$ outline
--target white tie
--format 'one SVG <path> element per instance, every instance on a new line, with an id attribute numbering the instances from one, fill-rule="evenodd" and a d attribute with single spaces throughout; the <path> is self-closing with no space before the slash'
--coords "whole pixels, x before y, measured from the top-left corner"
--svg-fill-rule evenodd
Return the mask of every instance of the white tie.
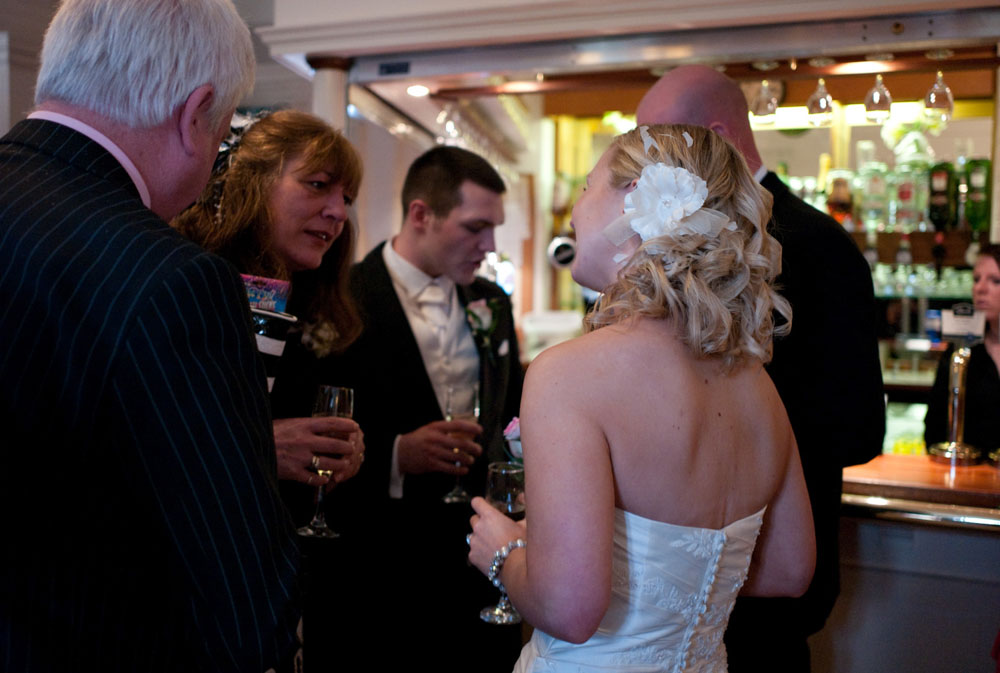
<path id="1" fill-rule="evenodd" d="M 437 330 L 442 331 L 447 328 L 450 311 L 450 302 L 442 287 L 435 282 L 430 282 L 419 295 L 418 302 L 422 314 L 429 324 Z"/>

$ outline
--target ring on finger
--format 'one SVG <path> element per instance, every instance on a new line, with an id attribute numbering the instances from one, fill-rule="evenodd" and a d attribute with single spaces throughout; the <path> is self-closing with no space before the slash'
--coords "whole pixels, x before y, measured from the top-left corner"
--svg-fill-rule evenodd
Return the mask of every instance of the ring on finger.
<path id="1" fill-rule="evenodd" d="M 320 467 L 319 457 L 318 456 L 314 454 L 312 457 L 311 461 L 311 465 L 314 469 L 318 470 Z"/>

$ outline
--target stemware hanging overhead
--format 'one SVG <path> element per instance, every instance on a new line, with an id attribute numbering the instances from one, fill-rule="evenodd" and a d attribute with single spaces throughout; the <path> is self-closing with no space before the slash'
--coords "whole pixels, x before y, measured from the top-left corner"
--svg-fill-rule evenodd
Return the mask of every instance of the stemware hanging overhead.
<path id="1" fill-rule="evenodd" d="M 949 121 L 954 111 L 954 101 L 952 93 L 950 89 L 945 83 L 943 79 L 943 73 L 939 70 L 936 75 L 936 80 L 934 84 L 928 91 L 924 98 L 924 113 L 926 117 L 943 122 Z"/>
<path id="2" fill-rule="evenodd" d="M 833 109 L 833 100 L 825 86 L 825 80 L 820 78 L 816 89 L 811 95 L 807 101 L 807 105 L 808 121 L 815 126 L 826 126 L 832 123 Z"/>
<path id="3" fill-rule="evenodd" d="M 759 89 L 750 106 L 750 111 L 754 118 L 755 123 L 762 125 L 774 124 L 776 112 L 778 105 L 778 101 L 776 96 L 771 89 L 767 80 L 763 80 Z"/>
<path id="4" fill-rule="evenodd" d="M 890 94 L 883 81 L 882 74 L 876 75 L 876 83 L 868 92 L 865 99 L 865 103 L 866 116 L 869 121 L 876 123 L 881 123 L 887 119 L 890 115 L 892 99 Z"/>

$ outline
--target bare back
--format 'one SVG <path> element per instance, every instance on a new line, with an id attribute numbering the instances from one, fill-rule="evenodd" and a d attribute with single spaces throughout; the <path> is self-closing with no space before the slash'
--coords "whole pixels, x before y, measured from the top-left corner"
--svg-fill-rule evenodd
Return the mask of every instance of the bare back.
<path id="1" fill-rule="evenodd" d="M 592 487 L 606 482 L 615 506 L 647 518 L 682 525 L 717 529 L 759 510 L 774 497 L 782 483 L 795 440 L 782 404 L 761 363 L 753 362 L 726 375 L 716 359 L 697 360 L 677 338 L 669 321 L 643 319 L 630 326 L 605 327 L 543 354 L 541 371 L 529 370 L 521 421 L 527 433 L 541 444 L 571 443 L 576 457 L 587 461 L 588 469 L 578 475 Z M 533 400 L 532 389 L 546 388 L 543 399 Z M 540 383 L 533 374 L 551 379 Z"/>
<path id="2" fill-rule="evenodd" d="M 717 529 L 759 510 L 772 499 L 779 488 L 794 441 L 785 410 L 761 363 L 755 361 L 726 375 L 716 359 L 696 360 L 676 337 L 670 323 L 645 319 L 631 328 L 604 329 L 592 334 L 602 362 L 601 397 L 590 400 L 608 444 L 614 476 L 616 506 L 644 517 L 682 525 Z M 599 413 L 611 406 L 615 413 Z"/>

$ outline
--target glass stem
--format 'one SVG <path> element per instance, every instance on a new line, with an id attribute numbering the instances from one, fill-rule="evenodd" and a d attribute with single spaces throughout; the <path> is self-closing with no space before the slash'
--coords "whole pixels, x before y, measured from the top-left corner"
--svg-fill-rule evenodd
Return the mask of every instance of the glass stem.
<path id="1" fill-rule="evenodd" d="M 322 506 L 324 495 L 324 491 L 323 486 L 319 486 L 317 493 L 317 500 L 315 512 L 310 525 L 314 527 L 326 527 L 325 518 L 325 514 L 322 510 Z"/>

